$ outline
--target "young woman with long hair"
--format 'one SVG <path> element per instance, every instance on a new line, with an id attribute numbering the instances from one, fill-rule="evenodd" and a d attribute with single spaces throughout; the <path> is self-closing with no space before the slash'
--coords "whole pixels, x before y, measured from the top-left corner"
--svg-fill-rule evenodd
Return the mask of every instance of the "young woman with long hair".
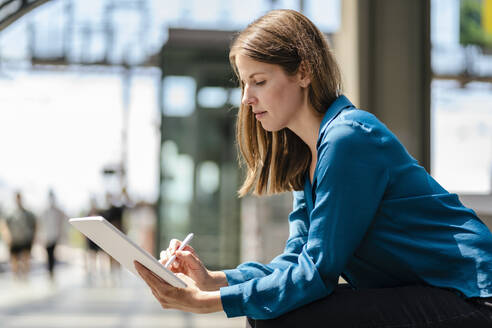
<path id="1" fill-rule="evenodd" d="M 201 313 L 224 310 L 228 317 L 248 316 L 247 325 L 254 327 L 298 327 L 303 325 L 326 327 L 488 327 L 492 325 L 492 233 L 472 210 L 463 206 L 456 195 L 448 193 L 409 154 L 393 133 L 372 114 L 356 108 L 342 93 L 340 73 L 325 37 L 309 19 L 293 10 L 274 10 L 257 19 L 236 37 L 230 51 L 230 62 L 239 80 L 242 96 L 237 122 L 237 141 L 247 175 L 239 191 L 240 197 L 250 193 L 260 195 L 292 191 L 294 196 L 293 210 L 288 218 L 290 234 L 283 252 L 269 263 L 246 262 L 231 270 L 208 271 L 191 246 L 177 252 L 180 242 L 174 239 L 164 254 L 164 261 L 175 253 L 178 258 L 171 269 L 190 285 L 183 289 L 174 288 L 161 281 L 140 265 L 135 265 L 163 307 Z M 349 284 L 338 284 L 342 276 Z"/>

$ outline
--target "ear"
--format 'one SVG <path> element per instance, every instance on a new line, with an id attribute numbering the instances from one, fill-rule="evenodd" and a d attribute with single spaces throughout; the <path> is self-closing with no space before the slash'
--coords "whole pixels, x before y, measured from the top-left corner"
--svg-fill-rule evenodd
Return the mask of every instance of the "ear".
<path id="1" fill-rule="evenodd" d="M 299 84 L 302 88 L 306 88 L 310 85 L 311 81 L 311 75 L 304 61 L 303 60 L 299 66 L 297 74 L 298 78 L 298 82 Z"/>

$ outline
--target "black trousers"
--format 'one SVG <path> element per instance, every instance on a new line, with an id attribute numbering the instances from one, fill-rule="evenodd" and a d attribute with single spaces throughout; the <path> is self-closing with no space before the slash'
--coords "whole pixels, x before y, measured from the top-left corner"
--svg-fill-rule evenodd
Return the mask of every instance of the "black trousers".
<path id="1" fill-rule="evenodd" d="M 50 274 L 53 275 L 55 263 L 56 259 L 55 258 L 54 252 L 56 245 L 56 243 L 54 243 L 47 246 L 46 247 L 47 254 L 48 256 L 48 260 L 47 264 L 48 268 Z"/>
<path id="2" fill-rule="evenodd" d="M 443 289 L 427 286 L 408 286 L 392 288 L 368 289 L 353 290 L 347 285 L 341 285 L 328 297 L 311 303 L 287 313 L 277 318 L 268 320 L 255 320 L 247 317 L 246 327 L 254 328 L 299 327 L 303 328 L 314 327 L 341 327 L 414 328 L 418 327 L 433 328 L 451 328 L 458 327 L 471 328 L 492 327 L 492 300 L 478 299 L 465 299 L 450 291 Z"/>

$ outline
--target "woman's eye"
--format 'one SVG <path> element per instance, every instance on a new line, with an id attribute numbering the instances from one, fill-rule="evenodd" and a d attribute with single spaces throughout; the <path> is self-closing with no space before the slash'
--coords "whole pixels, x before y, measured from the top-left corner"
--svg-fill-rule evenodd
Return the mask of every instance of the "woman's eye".
<path id="1" fill-rule="evenodd" d="M 267 82 L 264 80 L 262 81 L 256 82 L 256 85 L 259 86 L 263 85 Z"/>

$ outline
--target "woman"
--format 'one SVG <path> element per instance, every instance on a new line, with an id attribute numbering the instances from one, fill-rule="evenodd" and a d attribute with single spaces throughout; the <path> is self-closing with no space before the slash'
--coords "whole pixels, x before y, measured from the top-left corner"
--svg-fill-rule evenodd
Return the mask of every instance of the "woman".
<path id="1" fill-rule="evenodd" d="M 163 262 L 176 252 L 177 260 L 171 269 L 190 284 L 188 288 L 176 289 L 162 282 L 137 263 L 137 268 L 163 307 L 203 313 L 223 310 L 229 316 L 248 316 L 248 325 L 255 327 L 319 326 L 348 327 L 486 327 L 492 324 L 492 310 L 488 305 L 492 296 L 492 234 L 470 209 L 465 208 L 454 194 L 449 194 L 411 157 L 393 134 L 371 114 L 357 109 L 340 92 L 340 72 L 322 33 L 302 14 L 289 10 L 277 10 L 268 13 L 251 24 L 234 40 L 230 53 L 230 61 L 240 81 L 242 99 L 237 122 L 237 138 L 241 154 L 247 167 L 247 178 L 239 191 L 240 197 L 252 191 L 258 195 L 294 190 L 294 208 L 289 217 L 290 234 L 284 252 L 267 265 L 254 262 L 243 263 L 233 270 L 211 272 L 206 269 L 192 248 L 187 246 L 184 251 L 175 252 L 181 242 L 173 240 L 163 256 Z M 337 285 L 341 275 L 350 285 Z"/>

